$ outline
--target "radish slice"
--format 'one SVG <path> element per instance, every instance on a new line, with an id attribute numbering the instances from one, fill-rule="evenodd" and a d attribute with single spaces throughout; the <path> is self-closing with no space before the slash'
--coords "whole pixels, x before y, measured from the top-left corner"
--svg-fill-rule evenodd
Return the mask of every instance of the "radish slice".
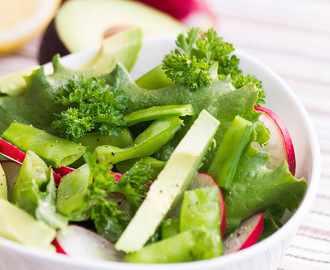
<path id="1" fill-rule="evenodd" d="M 242 221 L 239 227 L 235 231 L 225 238 L 223 242 L 224 254 L 229 254 L 246 248 L 251 246 L 255 244 L 260 236 L 263 230 L 263 213 L 257 213 L 246 219 Z"/>
<path id="2" fill-rule="evenodd" d="M 23 161 L 25 157 L 25 153 L 21 151 L 13 145 L 6 141 L 1 138 L 0 139 L 0 153 L 5 157 L 13 161 L 17 162 L 21 164 Z"/>
<path id="3" fill-rule="evenodd" d="M 58 242 L 56 238 L 55 238 L 52 243 L 52 244 L 55 248 L 56 249 L 56 253 L 65 254 L 63 255 L 68 255 L 62 248 L 60 244 Z"/>
<path id="4" fill-rule="evenodd" d="M 192 184 L 189 188 L 191 190 L 199 188 L 214 186 L 218 186 L 216 182 L 210 174 L 206 173 L 198 173 Z M 226 215 L 225 206 L 222 193 L 220 187 L 219 190 L 220 210 L 220 224 L 221 236 L 223 237 L 225 233 L 226 227 Z"/>
<path id="5" fill-rule="evenodd" d="M 17 178 L 21 165 L 15 162 L 10 160 L 5 160 L 7 161 L 1 161 L 1 165 L 5 173 L 7 185 L 8 199 L 9 199 Z"/>
<path id="6" fill-rule="evenodd" d="M 115 180 L 116 184 L 122 176 L 122 174 L 110 171 L 110 174 L 114 175 Z"/>
<path id="7" fill-rule="evenodd" d="M 281 163 L 285 159 L 288 163 L 290 172 L 295 176 L 296 165 L 296 161 L 294 147 L 292 142 L 291 137 L 286 127 L 279 117 L 272 111 L 268 109 L 260 107 L 254 107 L 256 111 L 264 113 L 258 117 L 270 131 L 270 138 L 266 145 L 261 148 L 270 154 L 267 166 L 272 169 L 277 168 Z"/>
<path id="8" fill-rule="evenodd" d="M 62 177 L 73 171 L 74 171 L 74 169 L 69 167 L 62 167 L 58 168 L 53 168 L 54 172 L 60 176 L 61 177 Z"/>
<path id="9" fill-rule="evenodd" d="M 70 225 L 64 229 L 58 231 L 56 238 L 53 242 L 53 244 L 56 248 L 57 252 L 60 253 L 65 254 L 69 256 L 87 259 L 96 259 L 116 261 L 123 261 L 124 253 L 117 251 L 114 247 L 113 243 L 106 239 L 96 233 L 77 225 Z"/>
<path id="10" fill-rule="evenodd" d="M 1 138 L 0 139 L 0 154 L 1 154 L 5 157 L 21 165 L 23 162 L 26 155 L 26 154 L 13 145 L 9 143 Z M 54 180 L 57 185 L 59 184 L 61 177 L 61 176 L 54 172 L 53 171 Z"/>

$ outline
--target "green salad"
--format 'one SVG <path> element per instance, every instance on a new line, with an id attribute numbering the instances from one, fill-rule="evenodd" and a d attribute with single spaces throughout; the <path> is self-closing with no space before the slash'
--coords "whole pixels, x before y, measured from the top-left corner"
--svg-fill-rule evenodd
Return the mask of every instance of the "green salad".
<path id="1" fill-rule="evenodd" d="M 0 153 L 4 156 L 0 168 L 15 167 L 17 172 L 10 180 L 3 172 L 0 181 L 0 236 L 33 247 L 74 256 L 74 250 L 88 250 L 90 243 L 103 243 L 90 254 L 91 258 L 140 263 L 171 263 L 210 259 L 245 248 L 269 236 L 282 226 L 284 213 L 296 211 L 305 194 L 308 185 L 304 179 L 298 179 L 291 173 L 286 157 L 273 168 L 267 162 L 273 154 L 264 149 L 272 135 L 260 118 L 262 111 L 255 109 L 265 104 L 266 92 L 261 81 L 252 74 L 244 74 L 240 69 L 233 45 L 226 42 L 212 29 L 204 32 L 197 28 L 193 28 L 177 36 L 175 49 L 165 56 L 160 64 L 136 80 L 132 79 L 129 72 L 137 59 L 143 42 L 142 30 L 138 29 L 129 30 L 110 38 L 87 64 L 77 69 L 70 69 L 62 65 L 58 54 L 53 59 L 53 74 L 46 74 L 43 66 L 25 78 L 26 85 L 13 95 L 7 92 L 0 95 Z M 85 242 L 81 235 L 88 235 L 92 242 Z M 67 241 L 74 233 L 79 240 Z M 10 165 L 8 159 L 14 160 L 18 167 Z M 232 238 L 239 245 L 232 248 Z"/>

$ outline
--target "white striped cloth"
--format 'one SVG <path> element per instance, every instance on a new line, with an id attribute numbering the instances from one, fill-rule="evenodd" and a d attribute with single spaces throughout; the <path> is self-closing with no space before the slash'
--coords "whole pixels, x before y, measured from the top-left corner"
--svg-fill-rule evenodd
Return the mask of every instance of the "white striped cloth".
<path id="1" fill-rule="evenodd" d="M 208 0 L 217 15 L 218 21 L 217 29 L 220 35 L 224 36 L 225 40 L 233 43 L 235 47 L 248 53 L 269 66 L 288 83 L 307 110 L 317 133 L 321 150 L 322 169 L 320 186 L 314 202 L 311 208 L 300 225 L 298 230 L 277 270 L 321 270 L 330 269 L 330 1 L 315 0 L 279 0 L 275 1 L 259 0 Z"/>
<path id="2" fill-rule="evenodd" d="M 314 125 L 318 136 L 322 157 L 322 171 L 320 187 L 314 203 L 302 222 L 277 270 L 321 270 L 330 269 L 330 1 L 322 0 L 279 0 L 275 1 L 265 0 L 207 0 L 219 19 L 215 29 L 227 41 L 233 43 L 235 47 L 253 56 L 270 67 L 288 83 L 294 91 L 307 110 Z M 36 39 L 14 54 L 0 56 L 0 76 L 8 73 L 17 71 L 37 64 L 37 58 L 39 43 L 39 39 Z"/>

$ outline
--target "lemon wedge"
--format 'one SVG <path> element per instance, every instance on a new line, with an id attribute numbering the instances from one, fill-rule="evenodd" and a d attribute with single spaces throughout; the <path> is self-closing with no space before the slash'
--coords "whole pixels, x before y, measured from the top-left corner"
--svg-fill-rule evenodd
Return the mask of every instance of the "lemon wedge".
<path id="1" fill-rule="evenodd" d="M 0 21 L 0 53 L 7 53 L 15 50 L 26 43 L 44 30 L 54 16 L 62 0 L 0 0 L 0 8 L 1 12 Z"/>

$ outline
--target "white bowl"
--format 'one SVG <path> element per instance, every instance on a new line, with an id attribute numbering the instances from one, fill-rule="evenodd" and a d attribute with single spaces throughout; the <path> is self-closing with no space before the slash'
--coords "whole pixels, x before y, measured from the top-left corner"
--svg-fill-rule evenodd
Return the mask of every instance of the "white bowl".
<path id="1" fill-rule="evenodd" d="M 291 239 L 315 197 L 320 176 L 320 154 L 316 134 L 306 111 L 293 92 L 285 82 L 266 66 L 242 52 L 235 52 L 240 59 L 240 67 L 244 72 L 256 75 L 263 83 L 264 88 L 267 92 L 266 107 L 272 110 L 280 117 L 287 127 L 291 135 L 296 153 L 297 162 L 296 177 L 304 177 L 308 183 L 308 189 L 304 199 L 296 212 L 285 224 L 281 229 L 266 239 L 247 249 L 231 254 L 209 260 L 203 261 L 174 264 L 164 264 L 154 265 L 134 264 L 94 260 L 87 260 L 83 258 L 70 258 L 64 255 L 50 253 L 27 247 L 5 239 L 0 238 L 0 269 L 14 269 L 35 270 L 39 269 L 84 270 L 90 269 L 97 270 L 105 269 L 138 270 L 156 269 L 210 269 L 233 270 L 242 269 L 246 270 L 255 269 L 276 269 Z M 174 39 L 163 38 L 146 39 L 142 48 L 139 59 L 131 73 L 133 78 L 137 78 L 147 71 L 161 63 L 164 55 L 174 48 Z M 62 58 L 62 63 L 69 67 L 79 67 L 93 56 L 96 50 L 84 51 Z M 46 68 L 50 68 L 49 63 Z"/>

